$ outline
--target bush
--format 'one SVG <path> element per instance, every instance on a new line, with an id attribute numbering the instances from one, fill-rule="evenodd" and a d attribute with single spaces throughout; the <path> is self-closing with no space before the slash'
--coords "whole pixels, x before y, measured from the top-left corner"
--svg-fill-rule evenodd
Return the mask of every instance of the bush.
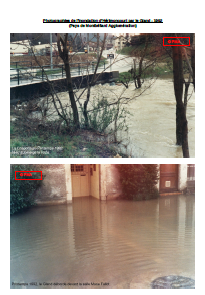
<path id="1" fill-rule="evenodd" d="M 31 170 L 36 171 L 37 169 L 32 165 L 11 165 L 10 176 L 10 214 L 14 214 L 15 213 L 20 212 L 34 205 L 35 205 L 34 196 L 34 192 L 41 186 L 42 182 L 42 180 L 32 181 L 26 181 L 22 180 L 22 181 L 15 180 L 15 171 L 29 171 Z M 35 176 L 32 177 L 35 178 Z"/>
<path id="2" fill-rule="evenodd" d="M 120 179 L 122 186 L 123 193 L 123 197 L 126 198 L 134 200 L 144 200 L 157 198 L 159 195 L 158 191 L 155 185 L 157 184 L 158 176 L 158 170 L 157 165 L 151 164 L 119 164 L 117 165 L 120 175 Z"/>
<path id="3" fill-rule="evenodd" d="M 90 128 L 101 133 L 105 132 L 108 127 L 111 127 L 112 124 L 115 124 L 115 129 L 114 131 L 116 132 L 120 130 L 125 130 L 127 129 L 126 122 L 126 116 L 130 113 L 126 110 L 124 109 L 120 103 L 116 104 L 110 105 L 107 99 L 100 99 L 97 96 L 92 104 L 93 111 L 92 112 L 88 112 L 88 116 Z"/>

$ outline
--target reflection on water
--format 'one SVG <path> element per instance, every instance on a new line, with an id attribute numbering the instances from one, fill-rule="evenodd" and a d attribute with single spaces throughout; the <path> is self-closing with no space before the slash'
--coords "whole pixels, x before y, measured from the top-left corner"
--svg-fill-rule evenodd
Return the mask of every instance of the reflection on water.
<path id="1" fill-rule="evenodd" d="M 195 204 L 193 196 L 172 196 L 154 200 L 138 202 L 122 201 L 110 201 L 106 203 L 101 203 L 97 199 L 87 198 L 77 198 L 73 200 L 73 205 L 34 208 L 25 213 L 11 217 L 11 288 L 21 288 L 17 286 L 12 286 L 12 282 L 19 283 L 37 282 L 38 286 L 27 286 L 24 288 L 60 288 L 53 283 L 78 283 L 78 285 L 71 285 L 61 286 L 61 288 L 101 288 L 101 285 L 88 285 L 93 283 L 109 283 L 109 285 L 102 285 L 102 288 L 150 288 L 151 281 L 160 276 L 173 275 L 181 275 L 194 278 L 195 272 Z M 39 286 L 39 283 L 52 283 L 52 285 L 45 285 Z M 89 283 L 81 286 L 80 283 Z"/>

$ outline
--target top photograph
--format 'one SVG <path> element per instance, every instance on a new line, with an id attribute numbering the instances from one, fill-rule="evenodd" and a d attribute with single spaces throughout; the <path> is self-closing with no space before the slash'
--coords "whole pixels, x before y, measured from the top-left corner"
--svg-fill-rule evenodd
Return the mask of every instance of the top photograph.
<path id="1" fill-rule="evenodd" d="M 195 158 L 195 33 L 118 33 L 114 34 L 106 33 L 10 33 L 10 158 Z"/>

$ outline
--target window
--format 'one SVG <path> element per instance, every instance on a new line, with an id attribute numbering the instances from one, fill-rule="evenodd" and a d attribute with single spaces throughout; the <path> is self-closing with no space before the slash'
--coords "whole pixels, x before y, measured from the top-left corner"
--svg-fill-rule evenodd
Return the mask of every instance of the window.
<path id="1" fill-rule="evenodd" d="M 84 170 L 84 166 L 80 164 L 81 165 L 75 164 L 71 164 L 71 172 L 83 172 Z"/>
<path id="2" fill-rule="evenodd" d="M 83 169 L 83 165 L 75 165 L 76 172 L 81 172 L 85 169 Z"/>

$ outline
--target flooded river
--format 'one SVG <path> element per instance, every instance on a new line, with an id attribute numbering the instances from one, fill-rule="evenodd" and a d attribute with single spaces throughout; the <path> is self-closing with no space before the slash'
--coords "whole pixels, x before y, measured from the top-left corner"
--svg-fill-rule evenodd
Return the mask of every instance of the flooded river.
<path id="1" fill-rule="evenodd" d="M 131 112 L 132 115 L 128 121 L 129 133 L 129 142 L 128 149 L 132 156 L 144 158 L 182 158 L 182 148 L 176 145 L 176 103 L 174 93 L 173 83 L 172 80 L 165 79 L 163 80 L 158 80 L 140 96 L 135 99 L 130 103 L 128 108 Z M 190 156 L 191 158 L 195 158 L 195 97 L 193 93 L 188 103 L 187 112 L 188 128 L 189 132 L 188 136 Z M 133 84 L 133 88 L 129 90 L 138 93 L 140 90 L 135 90 Z M 194 88 L 190 88 L 190 92 L 191 94 Z"/>
<path id="2" fill-rule="evenodd" d="M 125 103 L 121 106 L 131 113 L 127 117 L 128 132 L 118 132 L 118 140 L 122 140 L 122 143 L 119 147 L 121 152 L 125 153 L 132 157 L 145 158 L 182 158 L 182 148 L 176 145 L 176 103 L 174 93 L 173 81 L 170 79 L 158 79 L 149 88 L 150 82 L 145 82 L 141 89 L 135 89 L 133 82 L 127 90 L 124 85 L 116 85 L 110 86 L 109 84 L 101 85 L 97 85 L 91 88 L 91 96 L 89 104 L 89 109 L 93 108 L 93 103 L 97 101 L 97 99 L 105 99 L 109 102 L 115 101 L 119 97 L 124 98 L 120 101 Z M 195 157 L 195 96 L 193 91 L 193 87 L 190 86 L 189 95 L 192 94 L 188 102 L 187 112 L 188 128 L 189 132 L 188 136 L 190 155 L 191 159 Z M 69 101 L 68 93 L 64 92 L 59 94 L 63 105 L 67 105 Z M 86 91 L 81 98 L 81 104 L 86 97 Z M 81 89 L 76 93 L 78 97 L 84 89 Z M 53 108 L 52 106 L 49 114 L 53 114 Z M 54 114 L 50 117 L 50 118 L 54 118 Z"/>
<path id="3" fill-rule="evenodd" d="M 194 197 L 181 195 L 165 197 L 155 200 L 135 202 L 129 201 L 111 201 L 104 203 L 92 198 L 75 198 L 72 205 L 64 205 L 32 208 L 25 213 L 11 217 L 10 230 L 10 256 L 11 260 L 10 269 L 11 288 L 138 288 L 150 288 L 151 281 L 161 276 L 174 275 L 186 276 L 194 279 L 195 275 L 195 204 Z M 16 285 L 24 282 L 25 285 Z M 28 285 L 35 282 L 37 285 Z"/>

